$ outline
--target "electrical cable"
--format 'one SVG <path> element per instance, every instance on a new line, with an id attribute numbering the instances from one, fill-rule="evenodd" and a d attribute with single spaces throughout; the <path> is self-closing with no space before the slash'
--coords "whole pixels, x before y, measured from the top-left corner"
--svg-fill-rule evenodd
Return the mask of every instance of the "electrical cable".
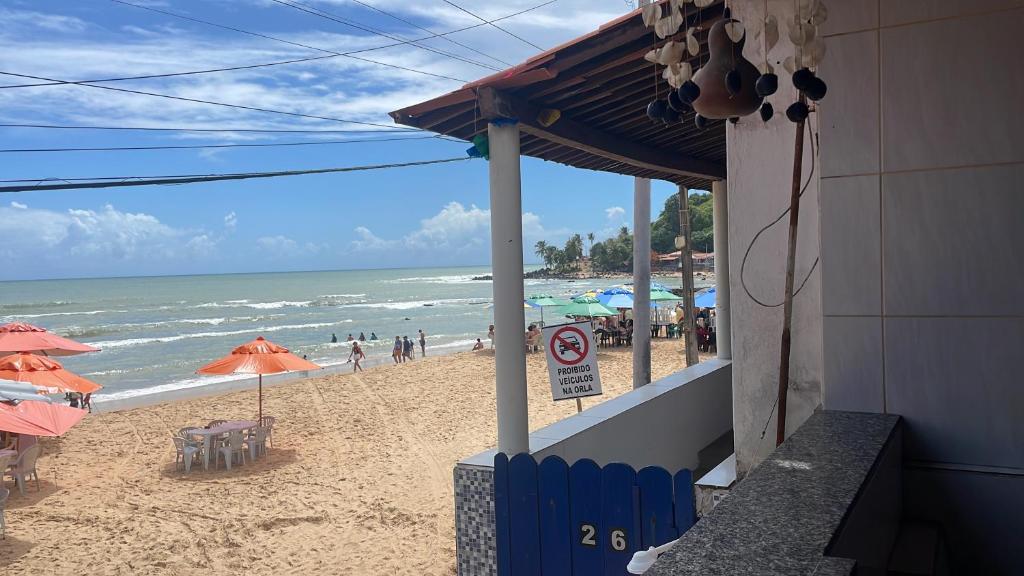
<path id="1" fill-rule="evenodd" d="M 95 178 L 75 184 L 71 181 L 80 179 L 67 179 L 57 178 L 34 180 L 38 182 L 53 180 L 68 182 L 63 184 L 39 184 L 32 186 L 0 186 L 0 193 L 10 193 L 32 191 L 127 187 L 158 185 L 172 185 L 219 181 L 270 178 L 304 175 L 376 170 L 458 162 L 473 159 L 466 156 L 454 158 L 376 165 L 288 171 L 198 175 L 191 176 L 143 177 Z M 128 179 L 136 179 L 129 183 Z"/>
<path id="2" fill-rule="evenodd" d="M 62 129 L 67 130 L 104 130 L 182 132 L 213 133 L 315 133 L 332 134 L 385 134 L 389 132 L 378 130 L 314 130 L 292 129 L 267 129 L 233 128 L 149 127 L 94 126 L 82 125 L 19 124 L 14 123 L 0 123 L 0 128 Z"/>
<path id="3" fill-rule="evenodd" d="M 119 147 L 93 147 L 59 148 L 19 149 L 0 149 L 0 153 L 40 153 L 63 152 L 134 151 L 175 150 L 200 149 L 246 148 L 267 147 L 283 147 L 329 145 L 360 143 L 387 142 L 415 140 L 440 139 L 438 135 L 432 136 L 418 136 L 399 138 L 381 138 L 337 140 L 273 143 L 242 143 L 220 144 L 192 145 L 131 146 Z"/>
<path id="4" fill-rule="evenodd" d="M 759 230 L 754 236 L 748 245 L 741 263 L 740 278 L 741 286 L 748 297 L 757 304 L 766 308 L 777 308 L 785 303 L 768 304 L 754 296 L 749 289 L 745 280 L 745 268 L 751 251 L 762 234 L 779 222 L 789 213 L 791 208 L 787 207 L 777 218 Z M 814 170 L 814 158 L 816 158 L 815 136 L 810 126 L 810 122 L 806 122 L 806 126 L 809 132 L 812 162 L 807 181 L 804 184 L 798 196 L 802 198 L 813 178 Z M 820 257 L 816 258 L 799 287 L 794 291 L 793 298 L 802 290 L 810 278 L 819 262 Z"/>
<path id="5" fill-rule="evenodd" d="M 416 23 L 401 17 L 360 0 L 352 0 L 353 2 L 366 8 L 390 17 L 398 21 L 433 35 L 438 36 L 433 31 Z M 514 66 L 512 64 L 465 44 L 452 39 L 446 36 L 441 37 L 450 43 L 495 61 L 506 66 Z"/>
<path id="6" fill-rule="evenodd" d="M 293 2 L 282 0 L 270 0 L 273 2 L 285 6 L 372 34 L 397 41 L 407 41 L 405 39 L 348 19 L 317 8 L 314 8 L 300 2 Z M 500 69 L 488 64 L 460 56 L 456 54 L 413 42 L 410 42 L 411 46 L 440 55 L 495 71 L 499 71 Z"/>
<path id="7" fill-rule="evenodd" d="M 147 10 L 186 20 L 274 41 L 344 57 L 406 71 L 464 83 L 465 80 L 409 68 L 343 53 L 316 47 L 268 35 L 208 21 L 148 6 L 136 4 L 122 0 L 109 0 L 112 2 Z"/>
<path id="8" fill-rule="evenodd" d="M 93 88 L 133 94 L 151 96 L 188 102 L 219 106 L 253 111 L 299 117 L 387 128 L 394 131 L 419 131 L 414 129 L 376 123 L 313 115 L 240 105 L 157 93 L 84 83 L 10 72 L 0 71 L 0 74 L 12 76 L 53 82 L 57 82 Z"/>
<path id="9" fill-rule="evenodd" d="M 493 21 L 489 23 L 489 24 L 496 29 L 520 41 L 529 45 L 537 50 L 544 51 L 545 49 L 515 34 L 504 28 L 493 23 Z M 485 19 L 470 11 L 460 6 L 449 0 L 441 0 L 451 6 L 483 22 L 487 22 Z"/>

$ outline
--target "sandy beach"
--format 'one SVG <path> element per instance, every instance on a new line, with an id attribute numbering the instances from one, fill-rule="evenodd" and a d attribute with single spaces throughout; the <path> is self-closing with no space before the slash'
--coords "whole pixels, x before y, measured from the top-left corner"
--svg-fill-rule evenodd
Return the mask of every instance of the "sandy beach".
<path id="1" fill-rule="evenodd" d="M 256 391 L 249 390 L 90 416 L 61 439 L 41 439 L 44 453 L 39 462 L 40 490 L 30 485 L 25 497 L 13 490 L 7 506 L 7 539 L 0 543 L 0 563 L 5 574 L 193 574 L 198 573 L 454 575 L 452 468 L 456 461 L 496 444 L 493 351 L 423 358 L 404 365 L 374 368 L 358 375 L 340 374 L 288 383 L 264 389 L 264 413 L 278 417 L 270 456 L 231 470 L 176 472 L 170 434 L 185 425 L 204 425 L 208 420 L 251 418 L 256 410 Z M 528 361 L 531 430 L 574 413 L 574 402 L 552 403 L 543 354 L 532 354 Z M 631 389 L 631 350 L 603 350 L 599 357 L 606 400 Z M 683 367 L 681 340 L 657 340 L 652 348 L 655 379 Z M 585 409 L 599 400 L 584 399 Z"/>

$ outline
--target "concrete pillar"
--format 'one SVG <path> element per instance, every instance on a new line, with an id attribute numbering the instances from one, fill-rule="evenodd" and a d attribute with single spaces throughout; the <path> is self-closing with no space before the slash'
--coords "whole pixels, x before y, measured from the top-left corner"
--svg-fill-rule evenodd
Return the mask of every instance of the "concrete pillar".
<path id="1" fill-rule="evenodd" d="M 524 338 L 525 328 L 523 276 L 523 256 L 519 127 L 514 121 L 492 121 L 488 126 L 490 156 L 489 167 L 492 265 L 496 352 L 495 356 L 498 450 L 510 456 L 529 451 L 526 361 Z"/>
<path id="2" fill-rule="evenodd" d="M 649 179 L 636 177 L 634 181 L 634 227 L 633 250 L 633 278 L 634 296 L 633 319 L 633 387 L 638 388 L 651 382 L 651 351 L 650 282 L 651 270 L 650 257 L 651 251 L 650 224 L 651 202 L 651 183 Z"/>
<path id="3" fill-rule="evenodd" d="M 688 202 L 688 189 L 680 184 L 678 188 L 679 200 L 679 213 L 680 235 L 683 239 L 683 245 L 680 256 L 682 273 L 681 284 L 684 297 L 684 312 L 683 333 L 685 344 L 685 358 L 687 367 L 699 363 L 695 325 L 694 294 L 694 285 L 690 222 Z"/>
<path id="4" fill-rule="evenodd" d="M 715 262 L 714 266 L 716 283 L 716 322 L 717 358 L 726 360 L 731 359 L 731 347 L 729 270 L 728 209 L 727 183 L 724 179 L 712 183 L 713 204 L 713 225 Z"/>

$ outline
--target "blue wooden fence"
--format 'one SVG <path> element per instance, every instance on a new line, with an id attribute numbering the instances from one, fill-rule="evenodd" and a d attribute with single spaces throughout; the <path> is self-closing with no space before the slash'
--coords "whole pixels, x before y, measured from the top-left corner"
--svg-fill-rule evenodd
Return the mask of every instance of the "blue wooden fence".
<path id="1" fill-rule="evenodd" d="M 592 459 L 579 460 L 571 466 L 557 456 L 548 456 L 539 465 L 531 455 L 523 453 L 510 458 L 500 452 L 494 459 L 494 486 L 498 576 L 625 576 L 626 567 L 634 552 L 675 540 L 696 521 L 691 471 L 684 469 L 673 475 L 663 468 L 647 467 L 637 471 L 625 464 L 614 463 L 601 468 Z"/>

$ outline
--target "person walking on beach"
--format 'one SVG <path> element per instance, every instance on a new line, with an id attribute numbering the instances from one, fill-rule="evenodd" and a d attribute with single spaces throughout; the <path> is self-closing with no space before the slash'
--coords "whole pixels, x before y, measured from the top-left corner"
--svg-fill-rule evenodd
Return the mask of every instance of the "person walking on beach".
<path id="1" fill-rule="evenodd" d="M 354 361 L 354 365 L 353 372 L 362 371 L 363 369 L 360 364 L 361 359 L 365 359 L 365 355 L 362 349 L 359 345 L 358 342 L 354 342 L 349 357 L 349 361 Z"/>
<path id="2" fill-rule="evenodd" d="M 419 342 L 421 350 L 421 357 L 425 357 L 425 347 L 426 339 L 425 341 L 426 336 L 422 329 L 418 330 L 419 338 Z"/>
<path id="3" fill-rule="evenodd" d="M 412 357 L 414 345 L 412 341 L 408 339 L 408 336 L 403 336 L 403 361 L 408 360 L 413 360 L 413 355 Z"/>
<path id="4" fill-rule="evenodd" d="M 392 356 L 396 365 L 402 362 L 403 345 L 400 337 L 396 336 L 395 338 Z"/>

